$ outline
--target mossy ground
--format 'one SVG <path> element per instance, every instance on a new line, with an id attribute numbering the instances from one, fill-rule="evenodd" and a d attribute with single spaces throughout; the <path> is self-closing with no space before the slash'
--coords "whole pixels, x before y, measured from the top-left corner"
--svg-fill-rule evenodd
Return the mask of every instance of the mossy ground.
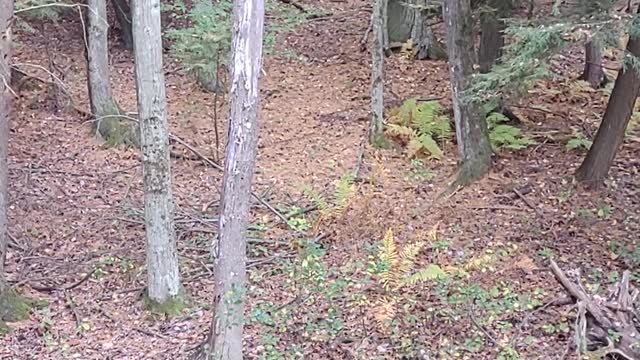
<path id="1" fill-rule="evenodd" d="M 29 317 L 30 310 L 36 303 L 32 300 L 18 294 L 12 289 L 7 289 L 0 293 L 0 335 L 6 334 L 10 329 L 7 323 L 23 320 Z"/>
<path id="2" fill-rule="evenodd" d="M 125 145 L 128 147 L 139 148 L 140 144 L 138 124 L 125 116 L 123 114 L 116 104 L 114 104 L 101 114 L 96 115 L 96 120 L 94 128 L 97 127 L 97 131 L 104 140 L 108 146 L 114 146 Z"/>
<path id="3" fill-rule="evenodd" d="M 186 294 L 183 290 L 176 296 L 163 303 L 158 302 L 150 299 L 147 295 L 144 296 L 144 300 L 145 306 L 147 310 L 154 314 L 158 314 L 170 316 L 176 316 L 181 314 L 183 310 L 187 308 L 189 304 L 188 298 Z"/>

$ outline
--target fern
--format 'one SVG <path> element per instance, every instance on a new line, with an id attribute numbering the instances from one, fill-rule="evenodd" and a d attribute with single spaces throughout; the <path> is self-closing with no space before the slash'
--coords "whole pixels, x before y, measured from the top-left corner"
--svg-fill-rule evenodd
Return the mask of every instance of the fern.
<path id="1" fill-rule="evenodd" d="M 405 280 L 407 284 L 413 285 L 424 282 L 436 280 L 442 278 L 446 276 L 446 274 L 439 265 L 431 264 L 423 269 L 415 273 L 410 276 Z"/>
<path id="2" fill-rule="evenodd" d="M 381 263 L 381 270 L 379 275 L 383 285 L 384 289 L 388 291 L 391 287 L 395 287 L 397 280 L 397 275 L 396 271 L 399 260 L 399 256 L 395 242 L 392 230 L 388 229 L 383 239 L 379 255 L 379 259 Z"/>
<path id="3" fill-rule="evenodd" d="M 308 198 L 309 198 L 312 203 L 316 208 L 322 212 L 328 209 L 329 205 L 324 197 L 320 194 L 312 189 L 311 187 L 305 186 L 303 189 L 303 194 Z"/>
<path id="4" fill-rule="evenodd" d="M 526 148 L 535 143 L 534 141 L 523 135 L 522 136 L 521 130 L 513 126 L 504 124 L 502 124 L 508 120 L 503 114 L 493 112 L 487 116 L 487 125 L 489 129 L 489 138 L 493 149 L 496 150 L 500 148 L 505 148 L 513 150 L 518 150 Z"/>
<path id="5" fill-rule="evenodd" d="M 578 133 L 575 137 L 569 140 L 566 145 L 566 149 L 569 150 L 574 150 L 583 149 L 587 150 L 591 147 L 592 143 L 592 141 L 587 139 L 580 133 Z"/>
<path id="6" fill-rule="evenodd" d="M 390 119 L 386 129 L 387 134 L 401 139 L 406 145 L 408 154 L 411 158 L 419 156 L 421 153 L 428 154 L 431 158 L 440 159 L 444 156 L 436 140 L 445 141 L 451 139 L 451 131 L 448 118 L 441 115 L 441 108 L 438 102 L 434 101 L 424 102 L 419 105 L 415 98 L 409 98 L 399 107 L 392 109 L 388 112 Z"/>
<path id="7" fill-rule="evenodd" d="M 335 210 L 338 212 L 342 212 L 346 207 L 353 197 L 354 193 L 354 178 L 352 173 L 348 172 L 343 175 L 338 181 L 335 188 L 334 199 L 335 197 Z"/>

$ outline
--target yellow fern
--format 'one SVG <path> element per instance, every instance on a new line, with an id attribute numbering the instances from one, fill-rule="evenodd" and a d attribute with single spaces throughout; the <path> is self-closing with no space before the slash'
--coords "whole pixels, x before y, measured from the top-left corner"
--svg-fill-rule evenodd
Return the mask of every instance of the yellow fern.
<path id="1" fill-rule="evenodd" d="M 425 247 L 425 242 L 419 241 L 414 243 L 404 246 L 400 252 L 400 256 L 399 273 L 404 274 L 408 274 L 414 269 L 415 265 L 415 260 L 420 251 Z"/>
<path id="2" fill-rule="evenodd" d="M 388 291 L 397 285 L 398 273 L 399 256 L 392 229 L 388 229 L 382 241 L 382 246 L 380 250 L 379 257 L 382 262 L 383 266 L 380 273 L 380 277 L 385 290 Z"/>

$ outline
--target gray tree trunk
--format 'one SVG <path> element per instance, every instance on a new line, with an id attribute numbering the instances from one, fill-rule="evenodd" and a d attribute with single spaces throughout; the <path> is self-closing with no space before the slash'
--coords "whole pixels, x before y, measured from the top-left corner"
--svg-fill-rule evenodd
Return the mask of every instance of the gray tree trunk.
<path id="1" fill-rule="evenodd" d="M 166 108 L 165 87 L 162 57 L 160 0 L 135 0 L 132 11 L 134 42 L 135 74 L 140 128 L 144 186 L 145 220 L 147 245 L 148 297 L 152 304 L 166 304 L 170 301 L 177 300 L 181 295 L 181 288 L 175 239 L 174 214 Z"/>
<path id="2" fill-rule="evenodd" d="M 437 60 L 446 59 L 447 55 L 445 50 L 442 44 L 438 42 L 429 24 L 429 11 L 409 6 L 407 5 L 412 5 L 424 7 L 432 3 L 428 0 L 412 0 L 407 2 L 399 0 L 388 0 L 385 17 L 387 20 L 384 29 L 386 29 L 385 35 L 388 36 L 388 42 L 394 47 L 411 39 L 417 60 Z"/>
<path id="3" fill-rule="evenodd" d="M 592 88 L 597 89 L 604 86 L 608 81 L 602 65 L 603 58 L 601 50 L 599 45 L 593 41 L 588 41 L 585 45 L 585 64 L 583 74 L 578 78 L 580 80 L 588 81 Z"/>
<path id="4" fill-rule="evenodd" d="M 115 145 L 122 143 L 135 147 L 139 145 L 139 135 L 135 124 L 119 116 L 122 113 L 117 103 L 113 97 L 110 85 L 110 76 L 108 60 L 108 30 L 106 0 L 88 0 L 87 4 L 86 15 L 87 29 L 86 33 L 87 45 L 86 51 L 88 87 L 91 109 L 98 132 L 106 141 Z"/>
<path id="5" fill-rule="evenodd" d="M 373 43 L 371 51 L 372 57 L 372 66 L 371 109 L 371 117 L 368 134 L 370 143 L 377 146 L 381 145 L 383 134 L 383 125 L 384 107 L 383 103 L 384 89 L 384 20 L 384 12 L 385 0 L 375 0 L 373 9 L 372 20 Z"/>
<path id="6" fill-rule="evenodd" d="M 492 151 L 489 140 L 486 121 L 479 106 L 463 99 L 463 94 L 468 87 L 473 73 L 473 57 L 474 56 L 471 9 L 469 0 L 445 0 L 444 5 L 444 19 L 446 28 L 449 59 L 449 67 L 457 143 L 462 164 L 456 180 L 453 186 L 463 186 L 481 177 L 490 169 Z"/>
<path id="7" fill-rule="evenodd" d="M 251 188 L 255 167 L 258 129 L 259 81 L 262 63 L 262 50 L 264 23 L 264 0 L 235 0 L 233 13 L 234 19 L 232 39 L 231 70 L 230 113 L 229 135 L 227 142 L 219 225 L 219 242 L 215 252 L 215 285 L 214 312 L 208 345 L 205 349 L 206 359 L 239 360 L 243 358 L 244 295 L 246 291 L 246 233 L 250 206 Z"/>
<path id="8" fill-rule="evenodd" d="M 127 50 L 133 50 L 133 41 L 131 11 L 129 4 L 126 0 L 112 0 L 114 11 L 120 27 L 121 37 L 123 44 Z"/>
<path id="9" fill-rule="evenodd" d="M 2 299 L 8 290 L 8 286 L 5 275 L 4 264 L 8 247 L 8 227 L 7 223 L 8 191 L 8 171 L 7 162 L 8 152 L 9 120 L 11 109 L 12 94 L 8 86 L 11 82 L 10 60 L 12 55 L 11 22 L 13 16 L 14 6 L 13 0 L 0 0 L 0 306 L 3 302 Z M 0 308 L 0 323 L 3 321 L 4 310 Z"/>

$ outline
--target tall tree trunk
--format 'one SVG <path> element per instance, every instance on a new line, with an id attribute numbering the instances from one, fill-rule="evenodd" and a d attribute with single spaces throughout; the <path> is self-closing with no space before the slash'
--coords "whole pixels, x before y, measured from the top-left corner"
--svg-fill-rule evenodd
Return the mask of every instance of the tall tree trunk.
<path id="1" fill-rule="evenodd" d="M 384 0 L 375 0 L 373 10 L 372 24 L 373 42 L 371 51 L 372 57 L 371 107 L 371 116 L 368 135 L 370 144 L 378 146 L 381 145 L 383 134 L 383 125 L 384 107 L 383 103 L 384 91 L 384 21 Z"/>
<path id="2" fill-rule="evenodd" d="M 132 15 L 129 3 L 125 0 L 112 0 L 114 11 L 120 27 L 120 33 L 123 44 L 127 50 L 133 50 L 133 45 L 132 22 Z"/>
<path id="3" fill-rule="evenodd" d="M 144 188 L 145 219 L 147 246 L 148 297 L 152 305 L 164 306 L 180 300 L 182 290 L 179 273 L 175 239 L 174 214 L 166 108 L 165 87 L 162 57 L 160 0 L 135 0 L 132 14 L 133 22 L 135 71 L 138 108 L 140 125 Z"/>
<path id="4" fill-rule="evenodd" d="M 234 0 L 234 22 L 232 39 L 230 113 L 229 135 L 227 142 L 219 225 L 219 242 L 215 254 L 215 285 L 214 312 L 209 343 L 205 350 L 208 359 L 243 359 L 244 294 L 246 290 L 246 233 L 249 213 L 252 181 L 255 168 L 258 128 L 259 83 L 262 61 L 262 51 L 264 20 L 264 0 Z"/>
<path id="5" fill-rule="evenodd" d="M 501 52 L 504 45 L 504 35 L 505 23 L 503 19 L 510 15 L 512 6 L 511 0 L 488 0 L 489 11 L 484 11 L 481 15 L 480 19 L 481 25 L 481 33 L 478 57 L 479 69 L 481 73 L 485 73 L 489 71 L 501 55 Z"/>
<path id="6" fill-rule="evenodd" d="M 634 108 L 636 100 L 640 92 L 640 77 L 636 69 L 629 65 L 625 69 L 621 69 L 617 77 L 603 118 L 593 143 L 585 159 L 576 172 L 576 179 L 592 187 L 598 187 L 603 184 L 616 155 L 624 139 L 626 129 Z M 627 47 L 627 51 L 636 57 L 640 56 L 640 37 L 630 37 Z"/>
<path id="7" fill-rule="evenodd" d="M 8 86 L 11 82 L 11 75 L 10 64 L 12 53 L 12 38 L 11 24 L 13 16 L 14 6 L 13 0 L 0 0 L 0 305 L 3 305 L 3 300 L 8 289 L 4 268 L 4 264 L 8 247 L 7 202 L 8 204 L 8 171 L 7 162 L 8 152 L 9 120 L 11 109 L 12 94 L 11 90 Z M 0 308 L 0 323 L 3 321 L 4 310 Z"/>
<path id="8" fill-rule="evenodd" d="M 119 116 L 122 113 L 117 103 L 113 97 L 110 85 L 110 76 L 108 60 L 108 30 L 106 0 L 88 0 L 86 14 L 87 29 L 86 33 L 87 45 L 86 52 L 88 88 L 92 115 L 96 118 L 95 125 L 99 133 L 108 143 L 117 144 L 124 143 L 135 147 L 139 146 L 139 135 L 135 124 Z"/>
<path id="9" fill-rule="evenodd" d="M 463 186 L 483 176 L 490 169 L 492 152 L 489 140 L 486 121 L 479 106 L 464 100 L 462 97 L 464 92 L 468 87 L 473 71 L 473 31 L 470 0 L 445 0 L 444 5 L 444 18 L 447 36 L 447 46 L 449 57 L 449 67 L 457 143 L 462 164 L 456 180 L 453 186 Z"/>
<path id="10" fill-rule="evenodd" d="M 603 87 L 608 81 L 602 65 L 602 54 L 600 46 L 595 42 L 590 40 L 585 45 L 585 64 L 583 74 L 577 79 L 589 82 L 592 88 L 597 89 Z"/>

